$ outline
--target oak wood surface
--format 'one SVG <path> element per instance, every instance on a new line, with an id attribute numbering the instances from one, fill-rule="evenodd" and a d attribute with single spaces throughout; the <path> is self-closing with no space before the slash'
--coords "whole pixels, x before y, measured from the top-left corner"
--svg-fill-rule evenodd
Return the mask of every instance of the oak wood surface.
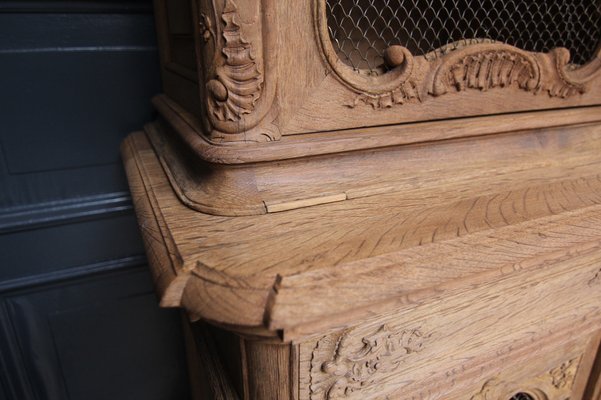
<path id="1" fill-rule="evenodd" d="M 583 65 L 571 65 L 569 50 L 558 48 L 539 54 L 490 39 L 468 38 L 424 54 L 414 54 L 401 44 L 386 48 L 385 63 L 374 74 L 345 64 L 329 37 L 326 1 L 226 0 L 156 1 L 165 94 L 153 99 L 159 118 L 123 142 L 122 150 L 136 211 L 162 307 L 183 307 L 198 326 L 215 325 L 209 330 L 188 331 L 191 351 L 204 353 L 190 362 L 201 363 L 198 393 L 208 386 L 214 397 L 253 400 L 417 399 L 506 400 L 519 393 L 535 400 L 595 399 L 599 397 L 599 342 L 601 323 L 601 48 Z M 211 333 L 234 332 L 211 343 Z"/>
<path id="2" fill-rule="evenodd" d="M 326 162 L 351 165 L 365 158 L 393 171 L 393 187 L 361 196 L 349 189 L 345 200 L 253 216 L 217 216 L 198 212 L 182 203 L 145 132 L 134 133 L 123 145 L 123 153 L 136 207 L 162 306 L 184 307 L 194 319 L 202 319 L 242 335 L 241 372 L 244 390 L 239 395 L 246 399 L 415 399 L 506 399 L 521 391 L 537 399 L 585 399 L 597 397 L 599 373 L 595 345 L 601 324 L 601 272 L 601 186 L 600 165 L 601 125 L 591 123 L 388 148 L 366 154 L 351 153 Z M 303 174 L 287 178 L 302 182 Z"/>
<path id="3" fill-rule="evenodd" d="M 134 135 L 125 146 L 136 145 L 135 162 L 144 167 L 144 187 L 157 202 L 159 224 L 165 227 L 164 236 L 174 241 L 171 258 L 177 278 L 165 284 L 163 304 L 184 305 L 200 316 L 221 324 L 286 329 L 330 315 L 343 318 L 344 312 L 367 313 L 379 303 L 389 301 L 400 302 L 459 284 L 466 285 L 528 267 L 527 259 L 535 267 L 547 259 L 560 259 L 575 249 L 595 249 L 599 240 L 597 228 L 599 216 L 598 136 L 601 132 L 598 124 L 564 130 L 556 129 L 496 137 L 475 142 L 459 141 L 405 149 L 403 156 L 392 157 L 415 167 L 405 169 L 407 176 L 402 190 L 328 204 L 254 217 L 220 217 L 199 213 L 184 206 L 175 196 L 153 151 L 144 135 Z M 506 249 L 510 245 L 516 249 L 498 258 L 494 249 Z"/>

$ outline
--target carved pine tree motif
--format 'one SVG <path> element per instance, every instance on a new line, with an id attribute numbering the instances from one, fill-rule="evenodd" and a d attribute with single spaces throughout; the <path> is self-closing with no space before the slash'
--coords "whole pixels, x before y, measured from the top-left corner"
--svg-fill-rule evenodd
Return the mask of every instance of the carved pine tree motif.
<path id="1" fill-rule="evenodd" d="M 237 8 L 233 0 L 226 0 L 221 16 L 223 23 L 220 29 L 223 38 L 221 52 L 224 57 L 222 63 L 216 67 L 215 77 L 207 82 L 209 112 L 220 121 L 239 121 L 243 115 L 251 113 L 255 109 L 255 104 L 261 95 L 263 78 L 253 55 L 253 45 L 244 39 L 238 19 L 238 13 Z M 202 37 L 208 40 L 211 36 L 210 30 L 205 29 Z M 210 23 L 204 21 L 203 25 L 211 29 Z"/>
<path id="2" fill-rule="evenodd" d="M 346 332 L 337 338 L 329 336 L 325 337 L 319 341 L 313 353 L 311 377 L 311 399 L 338 399 L 350 397 L 354 393 L 361 397 L 361 391 L 374 386 L 379 378 L 397 369 L 412 354 L 421 351 L 425 342 L 430 336 L 425 334 L 419 329 L 396 331 L 391 330 L 386 324 L 370 335 L 357 338 L 352 330 Z"/>

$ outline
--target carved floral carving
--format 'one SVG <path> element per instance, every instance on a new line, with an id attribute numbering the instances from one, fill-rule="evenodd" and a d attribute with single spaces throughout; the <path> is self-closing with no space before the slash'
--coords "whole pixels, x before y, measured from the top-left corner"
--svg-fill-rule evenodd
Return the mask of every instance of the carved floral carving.
<path id="1" fill-rule="evenodd" d="M 506 381 L 496 377 L 485 382 L 479 391 L 470 398 L 470 400 L 489 400 L 508 399 L 518 393 L 526 393 L 535 400 L 546 400 L 558 398 L 565 399 L 569 399 L 570 394 L 579 362 L 579 357 L 568 361 L 542 375 L 524 382 L 518 382 Z"/>
<path id="2" fill-rule="evenodd" d="M 317 344 L 312 356 L 311 387 L 311 399 L 335 399 L 344 398 L 368 388 L 376 383 L 378 379 L 395 370 L 412 354 L 421 351 L 425 342 L 431 335 L 426 335 L 419 329 L 393 331 L 387 325 L 383 325 L 373 333 L 359 338 L 355 335 L 353 330 L 347 331 L 336 338 L 329 336 L 322 338 Z"/>
<path id="3" fill-rule="evenodd" d="M 399 75 L 393 78 L 385 76 L 394 73 L 395 69 L 371 80 L 373 87 L 365 86 L 356 72 L 354 76 L 346 71 L 337 75 L 356 94 L 352 101 L 345 105 L 353 109 L 363 102 L 375 109 L 383 109 L 402 104 L 414 99 L 423 102 L 428 95 L 437 97 L 451 93 L 474 89 L 479 91 L 515 87 L 536 95 L 545 93 L 550 97 L 566 98 L 586 93 L 588 89 L 588 83 L 595 77 L 601 74 L 598 69 L 569 65 L 569 51 L 563 48 L 555 49 L 548 53 L 530 53 L 508 45 L 474 39 L 464 46 L 455 45 L 453 52 L 440 49 L 428 55 L 417 57 L 405 57 L 417 63 L 420 68 L 412 68 L 413 73 Z M 377 80 L 385 83 L 386 91 L 381 91 Z M 338 64 L 334 68 L 341 70 L 347 68 Z M 391 90 L 391 78 L 396 84 Z"/>
<path id="4" fill-rule="evenodd" d="M 261 95 L 263 79 L 253 55 L 253 45 L 244 39 L 240 25 L 237 20 L 238 16 L 237 8 L 233 0 L 226 0 L 221 16 L 223 23 L 220 29 L 223 38 L 221 51 L 224 57 L 222 63 L 216 67 L 215 76 L 207 82 L 208 102 L 209 112 L 220 121 L 239 121 L 243 115 L 251 113 L 255 109 L 255 104 Z M 205 28 L 202 34 L 205 41 L 209 40 L 212 34 L 210 20 L 205 17 L 203 24 Z"/>
<path id="5" fill-rule="evenodd" d="M 470 398 L 470 400 L 499 400 L 504 393 L 504 387 L 506 384 L 505 382 L 497 378 L 493 378 L 485 382 L 480 391 Z"/>
<path id="6" fill-rule="evenodd" d="M 558 389 L 561 389 L 571 385 L 575 377 L 578 364 L 576 358 L 565 362 L 558 367 L 553 369 L 549 373 L 552 379 L 552 385 Z"/>
<path id="7" fill-rule="evenodd" d="M 206 14 L 202 13 L 201 12 L 199 26 L 200 24 L 200 32 L 203 39 L 205 43 L 209 41 L 212 37 L 214 45 L 215 43 L 215 33 L 212 21 Z"/>
<path id="8" fill-rule="evenodd" d="M 407 102 L 416 100 L 421 101 L 419 91 L 415 83 L 410 81 L 404 83 L 398 88 L 390 92 L 380 95 L 361 94 L 356 96 L 351 103 L 347 104 L 347 107 L 354 108 L 361 103 L 369 105 L 374 109 L 390 108 L 394 105 L 403 104 Z"/>
<path id="9" fill-rule="evenodd" d="M 405 71 L 412 72 L 399 74 L 399 69 L 403 68 L 401 63 L 379 77 L 371 78 L 371 87 L 365 85 L 363 77 L 356 73 L 350 73 L 339 63 L 335 64 L 334 70 L 339 72 L 338 77 L 356 94 L 352 101 L 345 105 L 354 109 L 361 103 L 369 105 L 375 109 L 383 109 L 402 104 L 412 100 L 424 101 L 428 95 L 437 97 L 451 93 L 473 89 L 481 91 L 495 89 L 515 87 L 536 95 L 545 93 L 550 97 L 566 98 L 586 93 L 588 89 L 588 83 L 595 77 L 601 74 L 599 69 L 586 66 L 577 68 L 569 63 L 569 51 L 564 48 L 555 49 L 548 53 L 530 53 L 502 43 L 474 39 L 461 45 L 455 44 L 435 51 L 424 56 L 414 57 L 405 50 L 404 63 L 412 63 L 411 68 L 405 67 Z"/>

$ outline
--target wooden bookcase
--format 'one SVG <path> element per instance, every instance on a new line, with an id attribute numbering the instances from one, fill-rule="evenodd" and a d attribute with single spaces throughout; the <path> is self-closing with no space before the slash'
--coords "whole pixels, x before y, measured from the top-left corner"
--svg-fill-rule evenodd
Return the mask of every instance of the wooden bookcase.
<path id="1" fill-rule="evenodd" d="M 549 17 L 556 9 L 522 0 L 513 12 L 514 31 L 506 37 L 458 37 L 448 26 L 455 22 L 449 3 L 416 2 L 361 0 L 156 0 L 164 93 L 153 99 L 159 118 L 125 140 L 122 150 L 139 222 L 162 306 L 184 308 L 192 385 L 198 399 L 495 399 L 599 399 L 601 315 L 601 51 L 582 38 L 601 39 L 601 10 L 596 2 L 577 1 L 560 20 Z M 464 12 L 455 26 L 481 26 L 480 13 L 491 16 L 495 5 L 456 3 Z M 412 27 L 431 21 L 422 37 L 410 32 L 391 39 L 382 27 L 409 26 L 415 15 L 422 15 Z M 487 30 L 502 35 L 507 24 L 500 9 Z M 521 25 L 545 27 L 551 34 L 523 36 Z M 581 21 L 577 26 L 557 24 L 565 19 Z"/>

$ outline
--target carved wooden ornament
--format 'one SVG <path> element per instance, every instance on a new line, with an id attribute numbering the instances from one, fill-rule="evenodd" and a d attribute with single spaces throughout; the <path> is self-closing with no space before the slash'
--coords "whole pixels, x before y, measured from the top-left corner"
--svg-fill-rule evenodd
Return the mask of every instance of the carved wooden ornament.
<path id="1" fill-rule="evenodd" d="M 207 119 L 212 130 L 212 139 L 259 141 L 279 139 L 279 133 L 275 127 L 264 119 L 271 107 L 275 90 L 275 82 L 273 78 L 274 60 L 278 50 L 273 42 L 275 38 L 263 31 L 269 26 L 275 23 L 275 14 L 269 11 L 274 0 L 264 0 L 259 8 L 257 2 L 240 2 L 236 0 L 199 0 L 198 9 L 198 20 L 200 40 L 198 50 L 203 67 L 200 72 L 201 88 L 201 94 L 206 100 Z M 265 127 L 257 128 L 262 123 Z"/>
<path id="2" fill-rule="evenodd" d="M 394 371 L 402 364 L 406 362 L 411 358 L 411 354 L 420 352 L 425 343 L 431 337 L 418 328 L 398 331 L 393 330 L 386 325 L 382 325 L 370 335 L 358 336 L 351 330 L 345 332 L 338 336 L 327 336 L 318 341 L 313 353 L 311 365 L 311 400 L 351 398 L 364 398 L 366 390 L 375 389 L 375 385 L 383 376 Z"/>
<path id="3" fill-rule="evenodd" d="M 577 358 L 566 361 L 559 366 L 538 377 L 522 382 L 510 382 L 497 378 L 493 378 L 485 382 L 480 391 L 472 396 L 469 400 L 492 400 L 509 399 L 519 393 L 526 394 L 535 400 L 569 399 L 570 394 L 580 359 Z"/>
<path id="4" fill-rule="evenodd" d="M 375 109 L 385 109 L 411 101 L 425 102 L 429 95 L 435 97 L 472 89 L 483 91 L 515 87 L 534 94 L 544 94 L 550 97 L 566 98 L 585 93 L 589 88 L 589 82 L 600 75 L 599 55 L 588 65 L 576 68 L 569 63 L 570 55 L 566 48 L 557 48 L 548 53 L 528 52 L 506 44 L 487 39 L 471 38 L 447 45 L 425 55 L 415 56 L 407 49 L 397 45 L 389 47 L 383 55 L 389 70 L 379 75 L 366 75 L 355 70 L 340 59 L 329 36 L 325 0 L 315 0 L 318 36 L 325 59 L 337 78 L 354 93 L 352 100 L 344 104 L 352 109 L 364 103 Z"/>

